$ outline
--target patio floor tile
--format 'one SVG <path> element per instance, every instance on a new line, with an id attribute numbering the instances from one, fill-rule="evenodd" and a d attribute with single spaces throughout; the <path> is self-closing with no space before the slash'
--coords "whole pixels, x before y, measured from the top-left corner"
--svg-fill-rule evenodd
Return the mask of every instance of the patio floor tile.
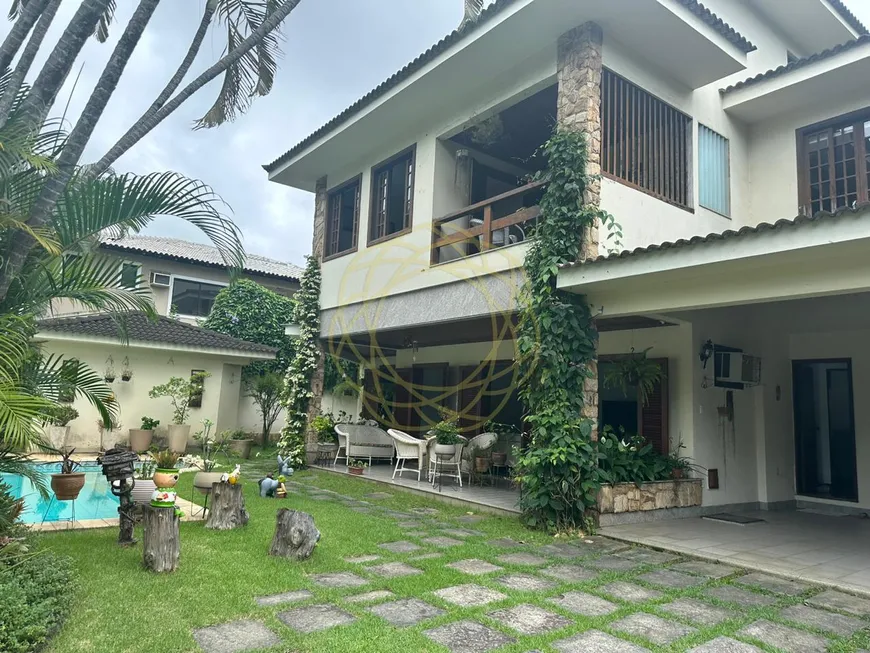
<path id="1" fill-rule="evenodd" d="M 471 584 L 455 586 L 435 591 L 432 593 L 445 601 L 463 607 L 476 607 L 485 605 L 508 598 L 505 594 L 482 586 Z"/>
<path id="2" fill-rule="evenodd" d="M 615 637 L 597 630 L 590 630 L 570 638 L 553 642 L 551 646 L 562 653 L 649 653 L 647 649 L 627 641 Z"/>
<path id="3" fill-rule="evenodd" d="M 257 621 L 241 620 L 199 629 L 193 632 L 194 639 L 205 653 L 235 653 L 262 648 L 272 647 L 281 643 L 279 637 L 263 624 Z"/>
<path id="4" fill-rule="evenodd" d="M 671 569 L 682 572 L 706 577 L 712 579 L 720 579 L 732 575 L 738 571 L 736 568 L 726 565 L 694 560 L 678 564 L 672 566 Z"/>
<path id="5" fill-rule="evenodd" d="M 735 583 L 754 587 L 771 592 L 791 596 L 797 596 L 812 588 L 808 584 L 776 577 L 760 573 L 751 573 L 736 579 Z"/>
<path id="6" fill-rule="evenodd" d="M 720 636 L 713 640 L 697 647 L 690 649 L 689 653 L 765 653 L 757 647 L 724 636 Z"/>
<path id="7" fill-rule="evenodd" d="M 615 598 L 625 602 L 636 603 L 662 598 L 664 596 L 661 592 L 640 586 L 629 582 L 622 581 L 618 581 L 605 585 L 599 589 L 605 593 Z"/>
<path id="8" fill-rule="evenodd" d="M 646 613 L 637 613 L 628 616 L 610 625 L 612 629 L 621 632 L 646 639 L 656 644 L 664 646 L 690 634 L 697 632 L 695 628 L 671 621 Z"/>
<path id="9" fill-rule="evenodd" d="M 513 643 L 515 639 L 495 630 L 473 621 L 459 621 L 422 632 L 426 637 L 448 648 L 451 653 L 481 653 Z"/>
<path id="10" fill-rule="evenodd" d="M 706 626 L 713 626 L 734 617 L 739 616 L 734 612 L 693 598 L 681 598 L 670 603 L 659 606 L 660 609 L 672 615 L 694 623 Z"/>
<path id="11" fill-rule="evenodd" d="M 350 624 L 356 620 L 354 616 L 332 605 L 322 604 L 299 608 L 279 613 L 276 617 L 294 631 L 305 634 L 328 629 L 337 626 Z"/>
<path id="12" fill-rule="evenodd" d="M 807 600 L 807 603 L 818 607 L 845 612 L 855 615 L 866 617 L 870 617 L 870 600 L 833 590 L 827 590 Z"/>
<path id="13" fill-rule="evenodd" d="M 336 573 L 332 573 L 316 574 L 309 577 L 319 586 L 330 588 L 341 588 L 358 587 L 367 584 L 369 581 L 354 574 L 349 572 L 340 572 Z"/>
<path id="14" fill-rule="evenodd" d="M 573 583 L 590 581 L 598 577 L 598 572 L 574 565 L 556 565 L 539 570 L 541 574 L 564 582 Z"/>
<path id="15" fill-rule="evenodd" d="M 602 616 L 610 614 L 618 609 L 617 605 L 599 597 L 586 593 L 573 591 L 547 599 L 552 603 L 570 612 L 586 616 Z"/>
<path id="16" fill-rule="evenodd" d="M 658 569 L 639 576 L 638 579 L 659 586 L 674 589 L 683 589 L 696 586 L 705 583 L 705 579 L 674 571 L 667 569 Z"/>
<path id="17" fill-rule="evenodd" d="M 828 642 L 825 638 L 808 632 L 780 625 L 764 620 L 760 620 L 741 629 L 737 634 L 741 637 L 758 640 L 769 646 L 779 649 L 787 653 L 817 653 L 826 651 Z"/>
<path id="18" fill-rule="evenodd" d="M 850 637 L 856 632 L 870 625 L 859 619 L 834 613 L 804 605 L 796 605 L 783 609 L 779 615 L 785 620 L 845 637 Z"/>
<path id="19" fill-rule="evenodd" d="M 521 591 L 546 591 L 557 587 L 557 583 L 526 574 L 511 574 L 495 579 L 496 582 L 510 589 Z"/>
<path id="20" fill-rule="evenodd" d="M 523 566 L 540 566 L 545 564 L 549 561 L 545 558 L 530 553 L 520 552 L 501 555 L 497 559 L 500 563 Z"/>
<path id="21" fill-rule="evenodd" d="M 422 574 L 424 572 L 417 568 L 401 562 L 390 562 L 365 568 L 367 571 L 384 578 L 395 578 Z"/>
<path id="22" fill-rule="evenodd" d="M 418 545 L 408 541 L 395 541 L 397 542 L 383 543 L 378 545 L 378 547 L 394 553 L 410 553 L 421 549 L 422 548 Z"/>
<path id="23" fill-rule="evenodd" d="M 725 585 L 726 586 L 714 587 L 704 592 L 705 596 L 724 602 L 736 604 L 744 608 L 749 607 L 755 608 L 775 604 L 777 600 L 772 597 L 736 587 Z"/>
<path id="24" fill-rule="evenodd" d="M 254 601 L 261 606 L 273 606 L 288 603 L 305 601 L 313 597 L 311 592 L 307 590 L 297 590 L 275 595 L 258 597 Z"/>
<path id="25" fill-rule="evenodd" d="M 397 601 L 384 603 L 367 609 L 368 611 L 384 619 L 394 626 L 401 627 L 410 627 L 428 619 L 444 615 L 445 611 L 418 599 L 405 599 Z"/>
<path id="26" fill-rule="evenodd" d="M 572 624 L 571 620 L 533 605 L 522 604 L 511 608 L 489 613 L 488 616 L 509 628 L 525 635 L 533 635 L 551 632 L 568 626 Z"/>
<path id="27" fill-rule="evenodd" d="M 471 575 L 483 575 L 503 570 L 503 568 L 485 561 L 477 559 L 469 559 L 455 562 L 445 566 L 447 567 Z"/>

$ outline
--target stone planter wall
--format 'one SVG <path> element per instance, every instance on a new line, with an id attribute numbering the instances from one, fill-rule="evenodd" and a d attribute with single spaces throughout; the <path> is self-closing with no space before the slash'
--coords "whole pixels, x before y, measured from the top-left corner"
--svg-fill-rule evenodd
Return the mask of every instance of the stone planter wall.
<path id="1" fill-rule="evenodd" d="M 678 480 L 656 482 L 644 484 L 639 487 L 635 484 L 629 483 L 602 486 L 599 491 L 597 503 L 600 515 L 611 515 L 679 508 L 686 508 L 700 506 L 702 501 L 702 479 L 684 479 Z"/>

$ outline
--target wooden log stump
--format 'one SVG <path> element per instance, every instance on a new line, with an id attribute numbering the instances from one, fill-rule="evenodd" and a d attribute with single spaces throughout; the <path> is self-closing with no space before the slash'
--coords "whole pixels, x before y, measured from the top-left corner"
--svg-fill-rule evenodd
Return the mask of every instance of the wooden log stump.
<path id="1" fill-rule="evenodd" d="M 278 511 L 276 528 L 270 550 L 270 556 L 294 557 L 298 560 L 305 560 L 311 556 L 317 543 L 321 536 L 311 515 L 303 512 L 283 508 Z"/>
<path id="2" fill-rule="evenodd" d="M 149 505 L 144 507 L 143 561 L 146 568 L 157 573 L 171 572 L 177 569 L 180 555 L 179 518 L 176 514 L 174 507 L 154 507 Z"/>
<path id="3" fill-rule="evenodd" d="M 232 484 L 224 482 L 212 484 L 211 502 L 205 527 L 209 529 L 222 530 L 229 530 L 247 525 L 250 518 L 246 508 L 241 484 Z"/>

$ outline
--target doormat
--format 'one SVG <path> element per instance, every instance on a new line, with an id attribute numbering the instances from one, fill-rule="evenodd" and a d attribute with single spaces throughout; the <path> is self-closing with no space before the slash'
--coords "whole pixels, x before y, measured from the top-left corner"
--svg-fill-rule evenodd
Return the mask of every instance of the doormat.
<path id="1" fill-rule="evenodd" d="M 703 517 L 703 519 L 731 523 L 741 525 L 745 525 L 764 522 L 765 520 L 758 518 L 745 515 L 726 513 L 718 513 L 720 514 L 707 515 Z"/>

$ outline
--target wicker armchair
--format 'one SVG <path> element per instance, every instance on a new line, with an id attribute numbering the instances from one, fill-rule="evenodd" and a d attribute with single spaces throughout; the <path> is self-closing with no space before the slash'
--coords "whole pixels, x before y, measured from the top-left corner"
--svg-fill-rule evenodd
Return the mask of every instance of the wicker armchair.
<path id="1" fill-rule="evenodd" d="M 406 470 L 416 474 L 419 483 L 426 453 L 426 448 L 427 442 L 424 440 L 419 440 L 402 431 L 394 429 L 390 429 L 386 432 L 393 439 L 396 455 L 396 463 L 392 478 L 394 479 L 397 473 L 401 476 Z M 417 469 L 406 468 L 405 464 L 407 460 L 417 460 Z"/>

